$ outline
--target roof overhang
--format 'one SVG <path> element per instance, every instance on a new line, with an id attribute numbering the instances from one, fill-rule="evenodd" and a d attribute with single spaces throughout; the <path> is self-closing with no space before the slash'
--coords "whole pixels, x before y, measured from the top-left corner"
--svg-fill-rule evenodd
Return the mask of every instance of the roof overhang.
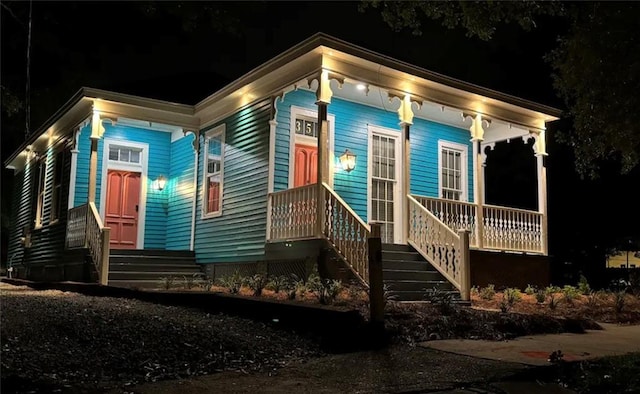
<path id="1" fill-rule="evenodd" d="M 283 89 L 304 79 L 318 74 L 321 70 L 325 69 L 353 80 L 379 87 L 391 92 L 411 95 L 412 99 L 444 105 L 466 112 L 479 113 L 488 118 L 497 119 L 532 130 L 544 130 L 546 122 L 557 120 L 561 115 L 561 110 L 526 100 L 435 73 L 323 34 L 319 33 L 251 71 L 202 101 L 195 106 L 196 115 L 202 119 L 202 127 L 206 127 L 231 114 L 250 102 L 280 93 Z"/>
<path id="2" fill-rule="evenodd" d="M 11 168 L 18 171 L 22 169 L 30 158 L 29 152 L 44 152 L 51 146 L 72 135 L 75 128 L 91 117 L 94 111 L 98 111 L 101 115 L 113 119 L 122 118 L 135 119 L 181 127 L 190 130 L 198 130 L 200 121 L 193 115 L 194 111 L 193 106 L 123 94 L 85 87 L 81 89 L 21 145 L 4 163 L 7 168 Z"/>

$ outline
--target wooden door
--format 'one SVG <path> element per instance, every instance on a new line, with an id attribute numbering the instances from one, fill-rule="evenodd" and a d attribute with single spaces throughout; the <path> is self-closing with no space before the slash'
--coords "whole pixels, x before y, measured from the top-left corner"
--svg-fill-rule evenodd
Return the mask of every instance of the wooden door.
<path id="1" fill-rule="evenodd" d="M 105 226 L 111 228 L 110 239 L 110 247 L 118 249 L 135 249 L 137 246 L 138 224 L 138 216 L 140 192 L 140 173 L 134 172 L 115 170 L 109 170 L 107 176 L 107 193 L 105 215 Z"/>
<path id="2" fill-rule="evenodd" d="M 313 184 L 317 182 L 317 158 L 318 150 L 316 146 L 305 145 L 296 143 L 294 157 L 295 157 L 294 166 L 294 187 L 304 186 L 309 184 Z"/>

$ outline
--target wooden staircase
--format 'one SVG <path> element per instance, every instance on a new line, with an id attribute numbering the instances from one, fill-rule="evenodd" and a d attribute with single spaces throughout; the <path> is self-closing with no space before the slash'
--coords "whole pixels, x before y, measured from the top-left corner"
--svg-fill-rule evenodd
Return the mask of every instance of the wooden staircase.
<path id="1" fill-rule="evenodd" d="M 459 291 L 439 272 L 416 251 L 410 245 L 388 244 L 382 244 L 383 276 L 384 283 L 391 295 L 395 301 L 425 301 L 426 291 L 435 289 L 446 292 L 452 293 L 454 299 L 459 300 L 460 296 Z"/>
<path id="2" fill-rule="evenodd" d="M 113 286 L 139 288 L 159 288 L 163 287 L 164 278 L 172 277 L 178 283 L 186 278 L 196 277 L 204 280 L 205 275 L 200 265 L 195 263 L 195 255 L 193 251 L 147 250 L 125 250 L 111 249 L 109 260 L 109 278 L 108 285 Z"/>

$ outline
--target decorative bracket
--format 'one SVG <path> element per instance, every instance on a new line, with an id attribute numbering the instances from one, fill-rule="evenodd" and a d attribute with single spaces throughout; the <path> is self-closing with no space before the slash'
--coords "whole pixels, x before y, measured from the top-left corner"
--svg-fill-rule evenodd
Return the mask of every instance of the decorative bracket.
<path id="1" fill-rule="evenodd" d="M 199 143 L 199 130 L 195 129 L 187 129 L 183 128 L 183 135 L 186 136 L 190 133 L 194 135 L 194 139 L 192 143 L 193 148 L 194 152 L 198 153 L 199 151 L 200 144 Z"/>
<path id="2" fill-rule="evenodd" d="M 413 111 L 412 104 L 416 104 L 418 110 L 420 109 L 422 104 L 422 100 L 412 98 L 410 94 L 390 91 L 388 91 L 388 98 L 390 103 L 394 98 L 398 98 L 400 101 L 400 106 L 398 110 L 397 110 L 400 123 L 401 126 L 412 125 L 413 123 L 414 112 Z"/>
<path id="3" fill-rule="evenodd" d="M 488 147 L 489 151 L 494 150 L 495 146 L 495 142 L 493 142 L 486 144 L 482 144 L 480 145 L 481 151 L 481 164 L 482 166 L 486 166 L 487 153 L 487 149 Z"/>
<path id="4" fill-rule="evenodd" d="M 113 115 L 104 114 L 96 110 L 93 111 L 91 126 L 91 134 L 90 138 L 93 140 L 98 140 L 104 135 L 105 129 L 102 123 L 103 120 L 110 120 L 112 125 L 115 125 L 117 121 L 117 117 Z"/>
<path id="5" fill-rule="evenodd" d="M 468 118 L 472 118 L 472 124 L 470 128 L 471 137 L 471 141 L 484 141 L 484 135 L 485 131 L 483 127 L 483 122 L 485 123 L 487 128 L 490 126 L 491 120 L 489 119 L 484 119 L 480 113 L 475 115 L 468 113 L 463 112 L 462 116 L 464 121 Z"/>
<path id="6" fill-rule="evenodd" d="M 546 134 L 545 130 L 529 130 L 534 139 L 534 143 L 533 148 L 535 156 L 547 156 L 548 154 L 546 151 Z"/>
<path id="7" fill-rule="evenodd" d="M 314 76 L 309 77 L 308 82 L 310 87 L 313 80 L 318 79 L 318 86 L 316 92 L 316 104 L 321 103 L 330 104 L 333 93 L 330 86 L 330 80 L 335 79 L 339 84 L 339 88 L 342 88 L 344 81 L 344 77 L 338 74 L 331 72 L 327 70 L 323 69 L 320 73 Z"/>

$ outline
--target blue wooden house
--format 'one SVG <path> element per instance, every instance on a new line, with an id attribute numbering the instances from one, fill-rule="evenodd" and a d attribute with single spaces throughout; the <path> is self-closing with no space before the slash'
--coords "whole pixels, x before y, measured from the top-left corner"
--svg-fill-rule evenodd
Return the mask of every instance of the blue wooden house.
<path id="1" fill-rule="evenodd" d="M 408 300 L 428 287 L 450 286 L 468 297 L 469 284 L 523 285 L 548 282 L 545 124 L 558 119 L 559 110 L 446 77 L 319 33 L 262 65 L 194 105 L 184 105 L 83 87 L 4 163 L 15 172 L 14 227 L 10 241 L 9 258 L 17 276 L 37 280 L 99 280 L 102 284 L 140 286 L 156 283 L 163 274 L 190 275 L 198 272 L 217 277 L 238 269 L 248 273 L 259 269 L 274 274 L 297 272 L 320 257 L 320 270 L 327 274 L 367 281 L 367 240 L 371 235 L 371 222 L 380 224 L 386 281 Z M 498 142 L 516 138 L 534 139 L 531 160 L 537 163 L 539 209 L 532 211 L 485 204 L 484 165 L 486 153 Z"/>

